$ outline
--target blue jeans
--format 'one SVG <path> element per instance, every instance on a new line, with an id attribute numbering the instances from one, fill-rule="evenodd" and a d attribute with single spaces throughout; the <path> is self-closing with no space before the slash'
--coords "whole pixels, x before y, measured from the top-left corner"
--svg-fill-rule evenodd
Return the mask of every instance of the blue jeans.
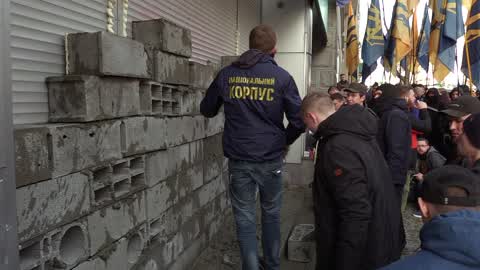
<path id="1" fill-rule="evenodd" d="M 257 250 L 256 225 L 256 195 L 258 190 L 260 196 L 262 215 L 262 243 L 266 270 L 279 270 L 280 260 L 280 212 L 282 196 L 282 181 L 283 161 L 280 159 L 275 161 L 258 163 L 244 161 L 230 160 L 229 165 L 230 180 L 229 187 L 230 196 L 236 225 L 238 239 L 241 253 L 243 270 L 259 270 L 259 260 Z"/>

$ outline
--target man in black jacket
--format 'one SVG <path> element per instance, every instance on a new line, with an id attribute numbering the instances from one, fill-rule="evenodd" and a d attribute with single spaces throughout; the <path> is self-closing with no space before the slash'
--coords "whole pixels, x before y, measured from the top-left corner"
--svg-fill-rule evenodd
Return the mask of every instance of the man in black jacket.
<path id="1" fill-rule="evenodd" d="M 393 184 L 395 188 L 398 205 L 400 210 L 404 187 L 407 176 L 409 164 L 409 158 L 411 151 L 411 124 L 408 115 L 408 109 L 407 102 L 410 89 L 404 86 L 394 86 L 389 84 L 385 84 L 380 87 L 383 93 L 381 100 L 377 103 L 376 112 L 380 119 L 377 137 L 379 145 L 389 166 L 392 177 Z"/>
<path id="2" fill-rule="evenodd" d="M 314 132 L 318 142 L 313 189 L 316 231 L 317 269 L 340 270 L 363 270 L 376 269 L 397 260 L 400 256 L 403 240 L 399 234 L 401 218 L 395 198 L 389 170 L 376 140 L 377 124 L 376 116 L 368 109 L 359 105 L 343 106 L 336 113 L 329 95 L 311 92 L 302 102 L 302 116 L 307 127 Z"/>

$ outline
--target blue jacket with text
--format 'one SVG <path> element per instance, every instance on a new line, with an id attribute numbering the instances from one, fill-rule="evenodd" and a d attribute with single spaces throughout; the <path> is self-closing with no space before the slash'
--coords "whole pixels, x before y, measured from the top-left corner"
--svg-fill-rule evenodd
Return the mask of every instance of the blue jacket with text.
<path id="1" fill-rule="evenodd" d="M 300 114 L 301 99 L 296 85 L 291 75 L 286 71 L 277 65 L 273 57 L 258 50 L 249 50 L 242 55 L 237 62 L 222 69 L 210 86 L 200 106 L 201 112 L 205 117 L 213 117 L 217 115 L 222 105 L 224 105 L 225 121 L 223 144 L 225 156 L 231 159 L 258 162 L 271 161 L 282 157 L 287 146 L 293 143 L 305 130 Z M 289 123 L 287 127 L 283 126 L 285 114 Z"/>

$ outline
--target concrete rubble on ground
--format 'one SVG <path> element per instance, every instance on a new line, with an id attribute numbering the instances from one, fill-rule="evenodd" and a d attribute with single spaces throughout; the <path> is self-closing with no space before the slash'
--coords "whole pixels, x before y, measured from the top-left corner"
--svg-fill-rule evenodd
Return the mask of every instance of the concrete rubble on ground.
<path id="1" fill-rule="evenodd" d="M 218 71 L 219 66 L 210 62 L 206 65 L 188 62 L 192 52 L 190 31 L 162 19 L 133 23 L 133 39 L 124 38 L 104 32 L 68 34 L 66 38 L 66 69 L 68 75 L 48 79 L 50 123 L 16 127 L 15 132 L 18 234 L 21 270 L 73 269 L 78 270 L 140 270 L 187 269 L 217 234 L 230 210 L 227 194 L 227 168 L 222 149 L 223 113 L 210 120 L 200 115 L 199 106 L 202 97 Z"/>

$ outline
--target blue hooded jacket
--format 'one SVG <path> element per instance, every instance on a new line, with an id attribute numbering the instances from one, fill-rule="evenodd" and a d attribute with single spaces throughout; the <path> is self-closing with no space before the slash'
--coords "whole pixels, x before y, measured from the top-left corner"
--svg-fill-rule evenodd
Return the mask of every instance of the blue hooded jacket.
<path id="1" fill-rule="evenodd" d="M 225 156 L 231 159 L 258 162 L 270 161 L 283 157 L 286 146 L 291 144 L 306 130 L 300 115 L 301 100 L 295 82 L 289 73 L 278 66 L 271 56 L 257 50 L 249 50 L 242 55 L 237 62 L 221 70 L 210 86 L 200 106 L 201 113 L 207 117 L 214 117 L 224 104 L 225 122 L 223 145 Z M 285 128 L 283 120 L 285 114 L 290 124 Z"/>
<path id="2" fill-rule="evenodd" d="M 480 269 L 480 211 L 462 210 L 449 213 L 435 217 L 429 222 L 424 225 L 420 233 L 420 237 L 422 242 L 421 247 L 422 250 L 416 254 L 406 258 L 381 269 L 386 270 L 398 270 L 402 269 L 409 270 L 467 270 Z"/>

